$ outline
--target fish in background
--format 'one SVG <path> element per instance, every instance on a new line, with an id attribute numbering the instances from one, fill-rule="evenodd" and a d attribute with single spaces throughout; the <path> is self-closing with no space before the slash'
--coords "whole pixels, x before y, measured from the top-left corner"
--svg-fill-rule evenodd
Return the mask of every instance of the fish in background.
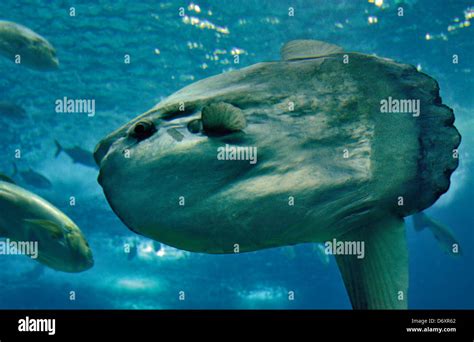
<path id="1" fill-rule="evenodd" d="M 458 242 L 450 228 L 440 223 L 429 217 L 423 213 L 418 213 L 413 215 L 413 219 L 414 227 L 415 231 L 421 231 L 426 228 L 429 229 L 435 238 L 441 250 L 445 253 L 452 256 L 462 256 L 462 253 L 459 242 Z"/>
<path id="2" fill-rule="evenodd" d="M 34 187 L 44 189 L 48 189 L 52 187 L 51 181 L 43 175 L 34 170 L 30 167 L 26 170 L 19 170 L 16 164 L 17 163 L 13 163 L 13 173 L 12 178 L 18 176 L 27 184 Z"/>
<path id="3" fill-rule="evenodd" d="M 77 146 L 70 148 L 65 148 L 56 140 L 54 140 L 57 149 L 54 156 L 58 157 L 61 152 L 65 153 L 74 161 L 72 162 L 80 164 L 94 168 L 98 168 L 94 160 L 92 152 L 85 150 Z"/>
<path id="4" fill-rule="evenodd" d="M 462 251 L 459 243 L 454 234 L 450 228 L 436 221 L 422 212 L 413 215 L 414 230 L 418 232 L 424 230 L 425 228 L 430 230 L 438 243 L 439 248 L 446 254 L 453 256 L 462 256 Z M 324 266 L 330 264 L 330 255 L 326 252 L 324 244 L 320 243 L 314 243 L 312 246 L 312 250 Z M 294 246 L 280 248 L 287 258 L 291 260 L 296 259 L 296 251 Z"/>
<path id="5" fill-rule="evenodd" d="M 0 101 L 0 117 L 3 117 L 13 119 L 24 119 L 27 117 L 26 112 L 22 107 L 16 104 L 10 102 L 4 101 Z"/>
<path id="6" fill-rule="evenodd" d="M 53 269 L 65 272 L 82 272 L 92 267 L 94 262 L 91 250 L 83 234 L 77 225 L 61 211 L 41 197 L 9 181 L 8 176 L 0 175 L 0 236 L 18 242 L 37 242 L 37 254 L 35 260 Z M 40 274 L 42 269 L 37 269 L 35 273 Z"/>
<path id="7" fill-rule="evenodd" d="M 59 63 L 55 49 L 46 39 L 26 27 L 13 22 L 0 20 L 0 55 L 2 55 L 11 61 L 25 66 L 29 68 L 41 71 L 49 71 L 58 69 Z M 17 62 L 17 58 L 21 59 Z"/>

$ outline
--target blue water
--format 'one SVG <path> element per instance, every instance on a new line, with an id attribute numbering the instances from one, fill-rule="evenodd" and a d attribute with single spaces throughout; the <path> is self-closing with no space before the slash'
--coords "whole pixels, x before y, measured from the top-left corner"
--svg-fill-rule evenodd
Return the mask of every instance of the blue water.
<path id="1" fill-rule="evenodd" d="M 36 263 L 23 256 L 0 256 L 0 308 L 145 308 L 286 308 L 349 309 L 350 304 L 334 259 L 326 264 L 310 244 L 288 249 L 275 249 L 237 255 L 210 255 L 189 253 L 158 245 L 129 231 L 111 211 L 97 182 L 95 169 L 75 164 L 64 154 L 54 159 L 54 138 L 67 147 L 78 145 L 92 151 L 98 141 L 117 127 L 150 108 L 163 98 L 193 81 L 262 61 L 278 60 L 282 43 L 299 38 L 323 40 L 343 46 L 346 50 L 375 54 L 418 66 L 439 81 L 443 101 L 455 110 L 457 128 L 463 137 L 460 149 L 460 166 L 452 177 L 451 189 L 427 213 L 452 229 L 460 242 L 464 255 L 457 259 L 443 254 L 429 231 L 415 232 L 407 218 L 410 261 L 409 308 L 474 308 L 474 236 L 472 210 L 474 201 L 473 148 L 474 140 L 473 21 L 465 15 L 474 2 L 461 0 L 384 0 L 382 7 L 364 0 L 283 0 L 201 1 L 147 1 L 102 0 L 90 1 L 1 0 L 0 19 L 13 21 L 27 26 L 45 37 L 56 47 L 61 65 L 60 70 L 49 73 L 39 72 L 15 65 L 5 59 L 0 59 L 0 100 L 20 104 L 27 112 L 29 119 L 0 118 L 2 125 L 0 171 L 11 174 L 14 150 L 20 148 L 23 153 L 19 167 L 25 169 L 29 167 L 47 176 L 54 186 L 48 190 L 29 188 L 58 206 L 79 225 L 87 237 L 94 252 L 95 266 L 81 274 L 67 274 L 48 269 L 38 269 Z M 96 116 L 59 114 L 54 111 L 54 101 L 66 97 L 96 99 Z M 138 255 L 130 261 L 123 245 L 132 241 L 138 244 Z M 76 207 L 69 206 L 69 196 L 76 196 Z M 205 28 L 200 28 L 191 17 L 198 18 Z M 125 54 L 130 55 L 131 64 L 124 64 Z M 294 8 L 294 16 L 288 16 L 289 6 Z M 457 65 L 452 62 L 454 53 L 459 57 Z M 294 292 L 294 300 L 288 300 L 289 291 Z M 180 7 L 184 8 L 185 18 L 179 15 Z M 400 6 L 404 12 L 403 16 L 396 15 Z M 233 63 L 237 52 L 240 64 Z M 70 300 L 71 291 L 75 292 L 75 300 Z M 70 16 L 72 6 L 76 16 Z"/>

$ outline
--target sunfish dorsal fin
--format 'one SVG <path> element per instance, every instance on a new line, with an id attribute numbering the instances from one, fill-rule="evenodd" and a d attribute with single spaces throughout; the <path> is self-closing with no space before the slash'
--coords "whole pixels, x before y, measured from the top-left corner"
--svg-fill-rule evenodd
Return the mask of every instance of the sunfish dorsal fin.
<path id="1" fill-rule="evenodd" d="M 58 239 L 64 235 L 64 231 L 62 227 L 56 223 L 52 221 L 41 219 L 24 219 L 24 221 L 31 225 L 33 227 L 37 229 L 42 229 L 47 231 L 53 239 Z"/>
<path id="2" fill-rule="evenodd" d="M 344 50 L 342 48 L 336 45 L 316 40 L 294 40 L 287 43 L 282 47 L 281 52 L 281 56 L 283 60 L 295 60 L 309 58 L 314 58 L 328 55 L 341 52 Z"/>
<path id="3" fill-rule="evenodd" d="M 354 309 L 407 309 L 408 275 L 408 255 L 404 223 L 403 219 L 390 216 L 383 220 L 375 222 L 364 228 L 356 229 L 339 238 L 339 242 L 344 241 L 351 243 L 359 241 L 364 243 L 364 258 L 359 258 L 355 255 L 336 255 L 336 259 L 351 302 Z"/>

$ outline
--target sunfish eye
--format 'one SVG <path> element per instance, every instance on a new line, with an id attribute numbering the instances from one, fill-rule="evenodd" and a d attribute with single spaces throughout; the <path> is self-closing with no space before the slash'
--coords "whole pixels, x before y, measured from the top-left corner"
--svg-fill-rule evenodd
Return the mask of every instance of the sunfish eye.
<path id="1" fill-rule="evenodd" d="M 155 127 L 154 123 L 148 120 L 142 120 L 133 126 L 129 134 L 139 140 L 143 140 L 148 138 L 154 134 L 157 131 Z"/>

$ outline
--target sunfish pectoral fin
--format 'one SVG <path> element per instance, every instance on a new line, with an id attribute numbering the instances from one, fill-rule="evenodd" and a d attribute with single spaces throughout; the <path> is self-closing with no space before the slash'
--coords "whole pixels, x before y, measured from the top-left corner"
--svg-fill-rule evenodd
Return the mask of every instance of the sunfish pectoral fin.
<path id="1" fill-rule="evenodd" d="M 447 254 L 454 256 L 461 256 L 462 252 L 459 243 L 450 228 L 442 224 L 431 218 L 422 212 L 413 215 L 413 222 L 415 231 L 420 231 L 426 228 L 430 230 L 437 241 L 441 249 Z"/>
<path id="2" fill-rule="evenodd" d="M 294 60 L 320 57 L 329 55 L 331 54 L 343 52 L 342 48 L 336 45 L 316 40 L 294 40 L 287 43 L 282 47 L 281 52 L 281 56 L 283 60 Z"/>
<path id="3" fill-rule="evenodd" d="M 407 309 L 408 273 L 408 255 L 404 222 L 402 218 L 390 216 L 379 222 L 375 222 L 367 226 L 348 233 L 338 239 L 340 241 L 355 242 L 364 242 L 364 254 L 362 259 L 355 255 L 336 255 L 336 259 L 351 302 L 354 309 Z"/>
<path id="4" fill-rule="evenodd" d="M 247 124 L 245 114 L 241 109 L 236 107 L 231 104 L 223 102 L 209 104 L 203 107 L 201 113 L 202 126 L 205 133 L 216 134 L 222 134 L 236 132 L 243 130 Z"/>
<path id="5" fill-rule="evenodd" d="M 58 239 L 62 237 L 63 237 L 64 233 L 63 228 L 59 225 L 56 223 L 52 221 L 40 219 L 24 219 L 25 222 L 31 226 L 31 228 L 36 229 L 41 229 L 47 231 L 50 236 L 54 239 Z"/>

